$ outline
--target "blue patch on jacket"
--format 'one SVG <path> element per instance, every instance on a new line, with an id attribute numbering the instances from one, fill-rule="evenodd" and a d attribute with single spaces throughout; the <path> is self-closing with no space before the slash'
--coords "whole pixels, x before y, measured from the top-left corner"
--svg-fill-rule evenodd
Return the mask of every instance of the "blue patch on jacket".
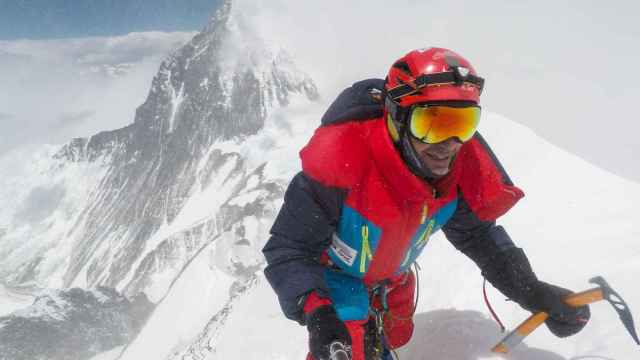
<path id="1" fill-rule="evenodd" d="M 361 278 L 365 275 L 379 242 L 382 232 L 380 228 L 365 218 L 352 208 L 345 204 L 342 212 L 337 231 L 333 235 L 331 246 L 329 248 L 328 254 L 332 261 L 344 271 L 354 277 Z"/>
<path id="2" fill-rule="evenodd" d="M 361 279 L 349 275 L 341 271 L 327 269 L 325 273 L 325 277 L 329 290 L 331 299 L 338 316 L 342 321 L 357 320 L 365 320 L 368 318 L 369 304 L 368 291 Z"/>

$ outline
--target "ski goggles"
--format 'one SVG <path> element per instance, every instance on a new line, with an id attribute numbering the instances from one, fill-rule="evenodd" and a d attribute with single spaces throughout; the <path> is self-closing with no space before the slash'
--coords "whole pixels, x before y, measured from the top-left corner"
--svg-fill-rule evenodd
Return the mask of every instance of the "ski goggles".
<path id="1" fill-rule="evenodd" d="M 456 137 L 463 142 L 470 140 L 474 135 L 480 119 L 481 110 L 479 106 L 461 107 L 455 107 L 439 105 L 414 106 L 409 116 L 409 127 L 411 135 L 420 141 L 429 144 L 435 144 L 446 140 L 452 137 Z"/>

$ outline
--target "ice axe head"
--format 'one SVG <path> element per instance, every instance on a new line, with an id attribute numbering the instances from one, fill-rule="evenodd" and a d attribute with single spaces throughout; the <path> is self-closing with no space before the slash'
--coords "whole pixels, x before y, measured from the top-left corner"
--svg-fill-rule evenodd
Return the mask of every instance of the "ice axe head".
<path id="1" fill-rule="evenodd" d="M 604 278 L 600 276 L 597 276 L 589 280 L 590 282 L 599 285 L 602 291 L 602 295 L 603 299 L 608 301 L 615 309 L 624 325 L 636 343 L 640 346 L 640 341 L 636 332 L 634 322 L 629 307 L 619 294 L 611 288 Z"/>
<path id="2" fill-rule="evenodd" d="M 581 306 L 604 300 L 608 301 L 614 308 L 618 314 L 624 325 L 636 343 L 640 346 L 640 342 L 637 335 L 630 309 L 626 303 L 618 293 L 612 289 L 610 285 L 601 277 L 597 276 L 589 281 L 598 285 L 598 287 L 569 295 L 563 299 L 566 304 L 575 307 Z M 528 318 L 506 336 L 497 344 L 492 349 L 493 352 L 502 353 L 506 353 L 523 341 L 522 340 L 547 320 L 549 314 L 545 312 L 538 312 Z"/>

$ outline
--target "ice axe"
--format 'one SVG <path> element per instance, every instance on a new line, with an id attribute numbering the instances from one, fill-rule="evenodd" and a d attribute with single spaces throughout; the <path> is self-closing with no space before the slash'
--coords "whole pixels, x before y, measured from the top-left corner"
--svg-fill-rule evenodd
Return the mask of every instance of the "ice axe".
<path id="1" fill-rule="evenodd" d="M 607 300 L 615 309 L 624 325 L 636 343 L 640 346 L 640 341 L 636 332 L 634 322 L 629 307 L 619 294 L 610 287 L 603 277 L 599 276 L 590 279 L 590 282 L 600 286 L 594 288 L 567 296 L 564 300 L 567 304 L 576 307 L 596 302 L 602 300 Z M 500 353 L 506 353 L 523 341 L 525 337 L 535 330 L 539 326 L 550 316 L 545 312 L 539 312 L 532 315 L 507 335 L 496 345 L 492 349 L 493 352 Z"/>

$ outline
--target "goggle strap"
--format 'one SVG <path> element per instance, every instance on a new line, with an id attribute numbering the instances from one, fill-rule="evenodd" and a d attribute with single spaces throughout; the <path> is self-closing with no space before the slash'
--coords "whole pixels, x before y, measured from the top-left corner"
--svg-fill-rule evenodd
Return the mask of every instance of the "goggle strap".
<path id="1" fill-rule="evenodd" d="M 484 84 L 484 79 L 471 73 L 463 77 L 456 71 L 449 71 L 445 72 L 430 74 L 424 74 L 416 78 L 413 85 L 403 84 L 387 91 L 388 96 L 394 101 L 411 94 L 419 91 L 423 88 L 429 86 L 445 85 L 449 84 L 460 85 L 467 83 L 477 87 L 481 94 Z"/>

